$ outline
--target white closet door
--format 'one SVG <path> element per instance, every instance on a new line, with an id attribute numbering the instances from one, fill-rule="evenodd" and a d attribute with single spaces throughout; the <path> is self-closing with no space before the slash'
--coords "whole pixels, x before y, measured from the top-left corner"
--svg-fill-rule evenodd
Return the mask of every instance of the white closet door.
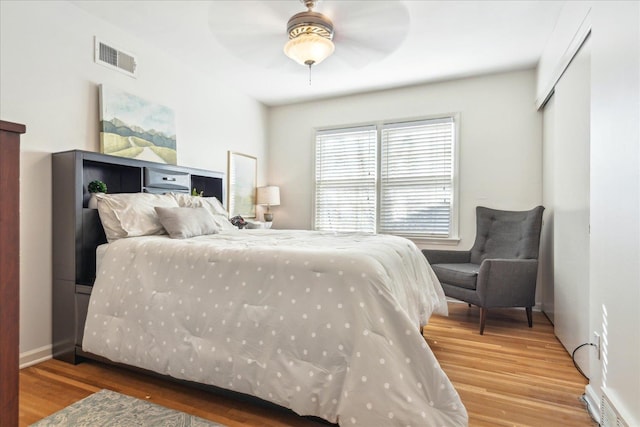
<path id="1" fill-rule="evenodd" d="M 555 184 L 554 175 L 554 148 L 558 142 L 556 138 L 556 119 L 555 96 L 553 95 L 545 104 L 543 112 L 543 139 L 542 158 L 543 194 L 542 203 L 545 208 L 540 240 L 538 283 L 538 290 L 541 296 L 541 308 L 550 321 L 555 324 L 554 287 L 554 238 L 554 188 Z"/>
<path id="2" fill-rule="evenodd" d="M 555 333 L 570 354 L 578 345 L 589 341 L 589 204 L 590 178 L 590 43 L 588 38 L 566 70 L 555 87 L 555 144 L 553 154 L 553 180 L 554 218 L 553 222 L 554 318 Z M 588 375 L 588 351 L 578 352 L 576 359 L 579 366 Z"/>

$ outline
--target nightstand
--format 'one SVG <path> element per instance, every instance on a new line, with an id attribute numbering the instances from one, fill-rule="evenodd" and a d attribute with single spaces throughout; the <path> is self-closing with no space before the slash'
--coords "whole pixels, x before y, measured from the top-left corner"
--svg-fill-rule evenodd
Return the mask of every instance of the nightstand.
<path id="1" fill-rule="evenodd" d="M 249 229 L 270 229 L 272 224 L 272 222 L 266 222 L 250 220 L 246 220 L 247 223 L 246 228 Z"/>

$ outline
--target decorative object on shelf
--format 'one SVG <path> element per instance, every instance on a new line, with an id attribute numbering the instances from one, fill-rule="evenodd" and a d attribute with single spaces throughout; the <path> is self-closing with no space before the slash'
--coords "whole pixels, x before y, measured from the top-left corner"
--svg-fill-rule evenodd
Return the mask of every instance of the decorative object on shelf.
<path id="1" fill-rule="evenodd" d="M 100 85 L 100 147 L 102 153 L 124 157 L 170 164 L 177 164 L 175 118 L 173 110 L 162 105 L 150 102 L 107 85 Z"/>
<path id="2" fill-rule="evenodd" d="M 267 206 L 267 210 L 264 214 L 264 220 L 267 222 L 271 222 L 273 219 L 273 215 L 270 211 L 271 206 L 280 206 L 280 192 L 278 186 L 265 186 L 257 189 L 257 204 Z"/>
<path id="3" fill-rule="evenodd" d="M 98 194 L 104 194 L 107 192 L 107 188 L 106 184 L 102 181 L 98 180 L 94 180 L 89 183 L 87 187 L 88 192 L 91 194 L 88 204 L 88 209 L 97 209 L 97 199 L 95 196 Z"/>
<path id="4" fill-rule="evenodd" d="M 246 218 L 255 218 L 255 213 L 257 177 L 257 161 L 256 157 L 244 154 L 228 151 L 228 202 L 229 214 L 231 217 L 240 215 Z"/>
<path id="5" fill-rule="evenodd" d="M 194 196 L 199 197 L 203 197 L 204 191 L 200 191 L 199 193 L 195 187 L 192 190 L 191 195 Z"/>
<path id="6" fill-rule="evenodd" d="M 322 14 L 312 10 L 315 6 L 317 0 L 301 0 L 309 10 L 302 12 L 296 14 L 290 18 L 287 24 L 287 31 L 289 39 L 284 48 L 285 55 L 302 65 L 307 65 L 311 71 L 312 65 L 320 63 L 328 57 L 334 52 L 335 47 L 332 41 L 334 33 L 333 23 L 329 18 Z"/>

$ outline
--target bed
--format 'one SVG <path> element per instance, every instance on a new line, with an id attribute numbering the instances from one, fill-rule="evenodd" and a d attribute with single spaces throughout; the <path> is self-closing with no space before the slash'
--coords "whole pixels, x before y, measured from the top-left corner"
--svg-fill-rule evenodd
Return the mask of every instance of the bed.
<path id="1" fill-rule="evenodd" d="M 81 343 L 83 355 L 92 355 L 177 378 L 245 393 L 288 408 L 301 415 L 313 415 L 343 426 L 467 426 L 467 413 L 457 393 L 419 331 L 433 313 L 447 314 L 443 290 L 421 252 L 407 239 L 385 235 L 324 233 L 298 230 L 238 230 L 217 222 L 213 232 L 166 220 L 159 231 L 156 218 L 139 220 L 140 210 L 133 210 L 124 235 L 110 240 L 109 220 L 99 211 L 109 242 L 98 249 L 98 262 Z M 191 209 L 188 216 L 223 214 L 205 206 L 197 199 L 182 195 L 175 205 L 164 206 L 172 215 Z M 165 194 L 146 195 L 147 199 L 169 197 Z M 147 201 L 146 216 L 153 216 L 148 205 L 156 203 Z"/>
<path id="2" fill-rule="evenodd" d="M 83 345 L 85 351 L 119 362 L 179 378 L 216 386 L 256 396 L 291 409 L 302 415 L 315 415 L 342 425 L 443 425 L 450 426 L 466 424 L 462 403 L 419 331 L 433 311 L 443 313 L 446 306 L 438 283 L 410 242 L 393 236 L 341 235 L 303 231 L 245 230 L 177 240 L 158 235 L 117 240 L 104 248 L 90 304 Z"/>

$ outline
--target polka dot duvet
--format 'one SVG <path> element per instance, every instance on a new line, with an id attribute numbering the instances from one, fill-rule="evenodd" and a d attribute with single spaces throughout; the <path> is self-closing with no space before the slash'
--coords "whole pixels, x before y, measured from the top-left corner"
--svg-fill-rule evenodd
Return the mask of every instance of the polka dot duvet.
<path id="1" fill-rule="evenodd" d="M 446 301 L 441 286 L 420 251 L 411 241 L 395 236 L 275 230 L 245 230 L 179 240 L 160 235 L 122 239 L 109 244 L 102 258 L 90 301 L 82 349 L 111 360 L 179 378 L 246 393 L 289 408 L 301 415 L 314 415 L 343 426 L 466 426 L 467 414 L 458 395 L 418 330 L 434 312 L 446 314 Z"/>

